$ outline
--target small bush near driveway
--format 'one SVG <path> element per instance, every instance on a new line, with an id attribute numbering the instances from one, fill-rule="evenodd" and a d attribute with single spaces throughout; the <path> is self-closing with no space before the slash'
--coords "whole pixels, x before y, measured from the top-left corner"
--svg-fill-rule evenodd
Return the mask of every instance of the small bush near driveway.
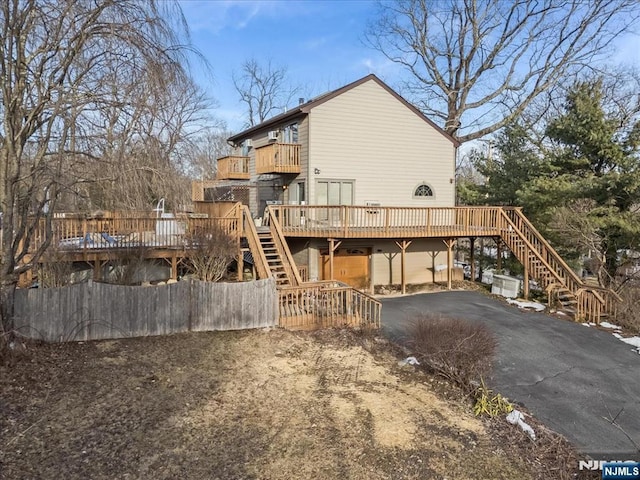
<path id="1" fill-rule="evenodd" d="M 448 317 L 440 315 L 425 314 L 415 319 L 408 330 L 409 346 L 422 365 L 433 372 L 453 381 L 468 392 L 473 391 L 475 385 L 490 371 L 497 344 L 495 337 L 485 325 L 472 323 L 461 319 Z"/>

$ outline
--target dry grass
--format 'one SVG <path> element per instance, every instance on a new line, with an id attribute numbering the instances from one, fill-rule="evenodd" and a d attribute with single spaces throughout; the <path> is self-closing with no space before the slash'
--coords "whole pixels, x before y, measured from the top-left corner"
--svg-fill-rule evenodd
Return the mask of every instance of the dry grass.
<path id="1" fill-rule="evenodd" d="M 359 336 L 347 331 L 326 331 L 308 334 L 273 330 L 265 331 L 203 333 L 109 341 L 45 345 L 34 348 L 11 368 L 0 367 L 0 387 L 4 401 L 0 410 L 0 477 L 94 479 L 128 478 L 151 479 L 349 479 L 360 480 L 445 478 L 450 479 L 535 479 L 534 473 L 519 456 L 506 455 L 488 432 L 485 422 L 473 416 L 463 395 L 446 395 L 446 382 L 412 367 L 399 367 L 383 339 L 370 334 Z"/>

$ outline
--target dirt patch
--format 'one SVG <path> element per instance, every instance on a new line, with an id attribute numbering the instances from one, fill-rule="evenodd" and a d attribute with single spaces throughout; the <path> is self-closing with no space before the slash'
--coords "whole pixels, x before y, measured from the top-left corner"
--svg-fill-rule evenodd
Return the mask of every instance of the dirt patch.
<path id="1" fill-rule="evenodd" d="M 404 479 L 445 478 L 450 479 L 535 479 L 533 467 L 516 455 L 508 455 L 490 426 L 471 415 L 469 403 L 452 389 L 445 395 L 438 381 L 410 367 L 399 367 L 396 358 L 374 342 L 345 332 L 299 334 L 278 330 L 210 333 L 32 347 L 12 368 L 0 367 L 1 402 L 0 407 L 0 478 L 93 478 L 295 479 L 299 478 Z"/>

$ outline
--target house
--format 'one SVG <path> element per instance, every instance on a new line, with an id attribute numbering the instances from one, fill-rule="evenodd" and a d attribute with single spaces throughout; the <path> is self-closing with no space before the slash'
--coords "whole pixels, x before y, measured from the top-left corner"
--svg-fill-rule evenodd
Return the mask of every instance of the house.
<path id="1" fill-rule="evenodd" d="M 357 205 L 368 207 L 366 215 L 375 218 L 378 207 L 453 207 L 455 203 L 455 162 L 457 142 L 376 76 L 370 75 L 306 102 L 301 100 L 299 106 L 228 138 L 233 150 L 229 156 L 219 159 L 216 180 L 203 194 L 205 200 L 238 200 L 248 204 L 255 219 L 262 219 L 267 205 Z M 330 278 L 328 256 L 333 248 L 333 278 L 362 289 L 373 291 L 375 285 L 400 284 L 401 269 L 400 254 L 404 244 L 406 283 L 421 284 L 441 279 L 447 260 L 447 249 L 440 238 L 415 238 L 409 243 L 400 238 L 349 238 L 336 243 L 326 238 L 299 238 L 287 234 L 287 242 L 297 265 L 307 266 L 310 280 Z M 308 221 L 301 212 L 300 222 Z"/>

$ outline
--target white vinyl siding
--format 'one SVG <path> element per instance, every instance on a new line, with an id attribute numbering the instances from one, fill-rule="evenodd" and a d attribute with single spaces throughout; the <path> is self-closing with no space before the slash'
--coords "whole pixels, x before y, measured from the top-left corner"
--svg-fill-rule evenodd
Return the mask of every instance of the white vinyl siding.
<path id="1" fill-rule="evenodd" d="M 322 178 L 355 178 L 355 190 L 354 205 L 364 205 L 368 201 L 376 201 L 385 206 L 453 206 L 455 202 L 455 186 L 453 182 L 455 170 L 455 148 L 453 143 L 372 79 L 312 109 L 308 116 L 309 161 L 308 170 L 313 178 L 315 168 L 320 170 Z M 433 197 L 414 197 L 416 186 L 421 183 L 429 184 L 433 190 Z M 312 181 L 309 186 L 308 198 L 315 199 L 316 182 Z"/>

